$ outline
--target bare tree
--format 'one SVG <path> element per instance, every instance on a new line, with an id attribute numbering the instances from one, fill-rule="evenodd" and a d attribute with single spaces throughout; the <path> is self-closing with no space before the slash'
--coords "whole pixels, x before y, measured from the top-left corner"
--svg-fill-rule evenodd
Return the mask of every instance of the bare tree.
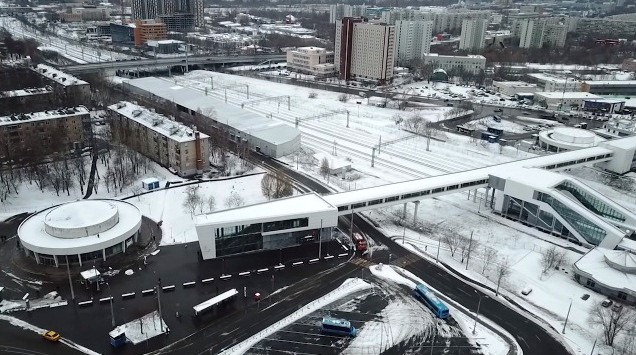
<path id="1" fill-rule="evenodd" d="M 498 295 L 499 288 L 501 284 L 501 282 L 505 281 L 510 274 L 511 272 L 511 265 L 507 257 L 502 260 L 502 262 L 496 265 L 496 274 L 497 282 L 496 295 Z"/>
<path id="2" fill-rule="evenodd" d="M 348 94 L 344 93 L 343 93 L 338 96 L 338 101 L 343 102 L 343 103 L 348 101 L 349 97 Z"/>
<path id="3" fill-rule="evenodd" d="M 227 208 L 234 208 L 242 206 L 245 204 L 243 197 L 236 192 L 232 191 L 225 201 L 225 204 Z"/>
<path id="4" fill-rule="evenodd" d="M 132 185 L 134 186 L 131 186 L 130 190 L 133 194 L 133 195 L 138 197 L 138 200 L 140 200 L 140 195 L 143 190 L 142 187 L 141 187 L 137 185 Z"/>
<path id="5" fill-rule="evenodd" d="M 210 212 L 214 211 L 216 204 L 215 198 L 213 195 L 209 195 L 206 202 L 207 202 L 207 204 L 209 212 Z"/>
<path id="6" fill-rule="evenodd" d="M 617 336 L 631 327 L 636 319 L 634 311 L 627 307 L 623 307 L 616 309 L 612 309 L 604 307 L 599 304 L 590 310 L 589 321 L 593 324 L 598 325 L 602 327 L 605 345 L 612 346 Z"/>
<path id="7" fill-rule="evenodd" d="M 454 228 L 449 228 L 448 230 L 444 231 L 442 238 L 444 242 L 448 245 L 452 257 L 453 257 L 459 246 L 461 238 L 462 238 Z"/>
<path id="8" fill-rule="evenodd" d="M 320 170 L 320 174 L 324 177 L 322 178 L 326 178 L 330 172 L 330 168 L 329 159 L 328 161 L 327 157 L 324 157 L 321 162 Z"/>
<path id="9" fill-rule="evenodd" d="M 202 199 L 199 193 L 199 186 L 189 186 L 186 190 L 186 198 L 184 199 L 183 206 L 190 212 L 191 216 L 195 214 L 196 209 L 202 205 Z"/>
<path id="10" fill-rule="evenodd" d="M 313 99 L 317 97 L 318 95 L 315 91 L 311 91 L 308 95 L 308 98 Z"/>
<path id="11" fill-rule="evenodd" d="M 274 173 L 268 173 L 264 175 L 261 181 L 261 187 L 263 194 L 270 200 L 275 199 L 293 195 L 293 186 L 291 182 L 288 177 L 280 173 L 276 172 Z"/>
<path id="12" fill-rule="evenodd" d="M 631 355 L 636 354 L 636 326 L 633 325 L 625 331 L 625 334 L 620 343 L 617 347 L 619 352 L 618 355 Z"/>
<path id="13" fill-rule="evenodd" d="M 490 247 L 485 247 L 483 252 L 482 255 L 483 264 L 482 265 L 482 275 L 485 273 L 489 266 L 497 260 L 498 256 L 498 251 Z"/>
<path id="14" fill-rule="evenodd" d="M 541 261 L 542 269 L 542 274 L 546 274 L 550 269 L 554 268 L 558 268 L 566 262 L 566 250 L 560 249 L 553 245 L 545 250 L 542 255 Z"/>
<path id="15" fill-rule="evenodd" d="M 461 262 L 463 263 L 465 258 L 470 254 L 472 254 L 476 249 L 478 245 L 478 241 L 475 240 L 471 240 L 470 238 L 464 236 L 460 236 L 459 245 L 459 249 L 461 256 Z"/>

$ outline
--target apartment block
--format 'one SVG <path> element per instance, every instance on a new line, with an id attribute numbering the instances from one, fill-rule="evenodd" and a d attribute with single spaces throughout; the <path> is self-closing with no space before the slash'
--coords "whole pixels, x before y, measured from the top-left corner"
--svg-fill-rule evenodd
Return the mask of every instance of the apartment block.
<path id="1" fill-rule="evenodd" d="M 53 67 L 43 64 L 38 64 L 33 70 L 45 78 L 50 85 L 70 96 L 74 96 L 78 100 L 89 98 L 91 94 L 90 89 L 90 84 L 87 82 L 71 75 L 63 72 Z"/>
<path id="2" fill-rule="evenodd" d="M 300 47 L 295 50 L 287 50 L 287 69 L 289 70 L 321 77 L 333 76 L 335 73 L 334 56 L 334 52 L 328 51 L 324 48 L 314 47 Z"/>
<path id="3" fill-rule="evenodd" d="M 484 41 L 486 33 L 486 29 L 488 24 L 488 20 L 484 19 L 465 19 L 462 23 L 462 27 L 460 39 L 459 49 L 470 50 L 480 49 L 484 47 Z"/>
<path id="4" fill-rule="evenodd" d="M 16 114 L 0 117 L 0 157 L 5 160 L 29 156 L 31 151 L 38 154 L 47 154 L 67 151 L 71 149 L 78 149 L 83 147 L 90 131 L 91 127 L 89 110 L 83 106 L 78 107 L 52 110 L 22 114 Z"/>
<path id="5" fill-rule="evenodd" d="M 419 20 L 415 21 L 399 20 L 395 22 L 396 36 L 397 62 L 403 65 L 413 60 L 420 59 L 426 54 L 430 53 L 430 46 L 432 37 L 433 25 L 433 21 L 427 21 Z"/>
<path id="6" fill-rule="evenodd" d="M 545 27 L 545 21 L 542 19 L 526 19 L 520 22 L 520 41 L 519 48 L 541 48 L 543 45 L 543 38 Z"/>
<path id="7" fill-rule="evenodd" d="M 144 107 L 129 102 L 123 101 L 109 107 L 111 130 L 114 138 L 165 167 L 174 169 L 179 176 L 191 176 L 209 170 L 210 142 L 209 136 L 175 121 L 169 119 Z"/>
<path id="8" fill-rule="evenodd" d="M 418 21 L 433 21 L 433 33 L 448 32 L 461 29 L 465 19 L 481 19 L 489 21 L 492 15 L 492 11 L 488 10 L 467 10 L 453 11 L 449 10 L 445 11 L 435 12 L 429 10 L 411 9 L 397 8 L 382 12 L 381 21 L 391 24 L 395 24 L 397 20 Z"/>
<path id="9" fill-rule="evenodd" d="M 337 4 L 331 4 L 330 7 L 330 23 L 334 23 L 340 22 L 343 18 L 348 17 L 365 17 L 366 13 L 367 5 L 359 5 Z"/>
<path id="10" fill-rule="evenodd" d="M 132 19 L 152 19 L 159 18 L 162 22 L 166 24 L 168 31 L 177 31 L 190 30 L 195 27 L 200 27 L 204 25 L 204 11 L 203 0 L 133 0 L 131 5 Z"/>
<path id="11" fill-rule="evenodd" d="M 167 28 L 165 24 L 161 22 L 153 20 L 135 20 L 134 37 L 134 43 L 136 46 L 140 46 L 151 40 L 162 40 L 167 38 Z"/>
<path id="12" fill-rule="evenodd" d="M 475 74 L 477 74 L 485 69 L 486 63 L 486 58 L 481 55 L 453 56 L 445 55 L 440 55 L 435 53 L 431 53 L 424 56 L 424 62 L 427 64 L 431 64 L 434 69 L 442 69 L 452 74 L 452 72 L 461 71 L 469 72 Z"/>
<path id="13" fill-rule="evenodd" d="M 395 44 L 395 27 L 382 23 L 370 23 L 358 18 L 344 18 L 336 25 L 335 58 L 336 70 L 341 79 L 349 80 L 353 78 L 364 80 L 378 81 L 384 83 L 392 80 L 393 76 Z"/>

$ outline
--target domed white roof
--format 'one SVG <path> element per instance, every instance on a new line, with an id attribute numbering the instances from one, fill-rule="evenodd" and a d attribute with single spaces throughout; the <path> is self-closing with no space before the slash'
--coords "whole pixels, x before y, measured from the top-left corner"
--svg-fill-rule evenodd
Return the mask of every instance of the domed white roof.
<path id="1" fill-rule="evenodd" d="M 444 69 L 440 68 L 438 68 L 434 70 L 433 71 L 434 75 L 436 73 L 442 73 L 447 75 L 447 73 Z"/>
<path id="2" fill-rule="evenodd" d="M 621 271 L 629 273 L 636 274 L 636 255 L 630 252 L 626 251 L 613 250 L 609 250 L 604 252 L 605 260 L 608 265 L 613 268 Z"/>

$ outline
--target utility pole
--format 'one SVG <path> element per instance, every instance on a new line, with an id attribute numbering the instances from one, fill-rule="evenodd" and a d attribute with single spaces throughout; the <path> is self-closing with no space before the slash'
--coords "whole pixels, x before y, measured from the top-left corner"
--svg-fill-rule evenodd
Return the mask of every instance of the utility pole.
<path id="1" fill-rule="evenodd" d="M 69 283 L 71 292 L 71 296 L 73 301 L 75 300 L 73 284 L 72 283 L 72 278 L 71 278 L 69 262 L 68 255 L 66 255 L 67 272 L 68 274 Z"/>
<path id="2" fill-rule="evenodd" d="M 321 222 L 319 234 L 319 253 L 318 258 L 320 259 L 321 257 L 322 237 L 323 221 L 321 218 Z"/>
<path id="3" fill-rule="evenodd" d="M 436 259 L 436 263 L 438 262 L 440 250 L 441 244 L 441 237 L 438 241 L 438 246 Z"/>
<path id="4" fill-rule="evenodd" d="M 163 322 L 162 317 L 161 302 L 160 298 L 161 290 L 161 278 L 158 278 L 157 289 L 157 295 L 158 307 L 160 326 L 161 331 L 163 334 Z"/>
<path id="5" fill-rule="evenodd" d="M 474 318 L 474 327 L 472 333 L 474 335 L 476 331 L 476 327 L 477 321 L 479 314 L 481 301 L 482 297 L 484 297 L 488 298 L 488 296 L 486 295 L 479 295 L 475 289 L 474 292 L 478 294 L 479 298 L 478 304 L 477 311 Z"/>
<path id="6" fill-rule="evenodd" d="M 353 236 L 352 238 L 353 232 L 353 228 L 354 224 L 353 223 L 354 214 L 354 210 L 352 207 L 351 211 L 350 232 L 350 238 L 353 242 Z"/>
<path id="7" fill-rule="evenodd" d="M 115 320 L 113 304 L 113 298 L 112 291 L 109 285 L 109 283 L 105 283 L 108 287 L 110 295 L 110 307 L 111 313 L 112 327 L 115 328 L 116 324 Z"/>
<path id="8" fill-rule="evenodd" d="M 469 243 L 468 250 L 468 252 L 466 264 L 466 270 L 468 270 L 468 266 L 470 258 L 472 244 L 473 234 L 474 231 L 471 231 Z M 469 192 L 470 194 L 470 191 Z"/>
<path id="9" fill-rule="evenodd" d="M 571 298 L 570 303 L 566 317 L 562 332 L 562 334 L 565 334 L 565 332 L 569 316 L 572 305 L 572 300 Z"/>

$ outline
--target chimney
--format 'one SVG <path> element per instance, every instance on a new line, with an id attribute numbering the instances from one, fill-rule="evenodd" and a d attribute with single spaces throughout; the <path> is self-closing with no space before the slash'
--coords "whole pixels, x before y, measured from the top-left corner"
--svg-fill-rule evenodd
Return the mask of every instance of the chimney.
<path id="1" fill-rule="evenodd" d="M 202 174 L 203 172 L 203 162 L 201 156 L 201 147 L 200 132 L 195 128 L 195 144 L 196 162 L 196 166 L 197 174 Z"/>

